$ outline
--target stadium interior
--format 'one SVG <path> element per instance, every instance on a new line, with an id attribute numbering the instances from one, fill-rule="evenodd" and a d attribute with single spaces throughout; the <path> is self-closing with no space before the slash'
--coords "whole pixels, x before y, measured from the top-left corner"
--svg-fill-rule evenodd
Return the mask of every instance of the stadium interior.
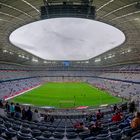
<path id="1" fill-rule="evenodd" d="M 54 0 L 0 0 L 0 140 L 70 140 L 140 140 L 140 0 Z M 126 40 L 117 45 L 112 42 L 109 44 L 112 48 L 106 50 L 104 43 L 104 38 L 99 36 L 99 44 L 91 45 L 94 49 L 94 53 L 98 48 L 99 52 L 90 59 L 83 59 L 77 56 L 87 56 L 91 50 L 85 51 L 88 40 L 80 38 L 80 41 L 65 35 L 56 33 L 57 39 L 51 38 L 47 39 L 43 38 L 36 39 L 40 36 L 47 36 L 39 34 L 39 30 L 34 30 L 34 35 L 27 39 L 35 42 L 34 45 L 46 42 L 41 46 L 32 46 L 31 42 L 24 47 L 19 41 L 16 45 L 9 39 L 11 34 L 18 29 L 41 21 L 47 21 L 51 19 L 57 19 L 68 18 L 85 19 L 91 21 L 101 22 L 116 28 L 124 34 Z M 83 94 L 69 96 L 64 99 L 62 95 L 66 95 L 69 89 L 63 89 L 64 94 L 59 93 L 60 100 L 56 102 L 56 106 L 51 105 L 51 100 L 55 100 L 51 95 L 45 95 L 50 101 L 42 106 L 35 106 L 32 101 L 41 100 L 38 98 L 44 98 L 39 88 L 46 84 L 46 86 L 51 83 L 85 83 L 97 90 L 99 94 L 97 98 L 93 97 L 93 102 L 98 101 L 97 105 L 88 105 L 88 91 Z M 49 55 L 50 52 L 46 50 L 49 41 L 55 44 L 54 48 L 55 54 L 50 54 L 53 58 L 58 54 L 59 56 L 64 55 L 64 59 L 46 59 L 42 57 L 44 54 Z M 56 42 L 59 38 L 61 48 L 62 42 L 69 43 L 68 48 L 60 55 L 57 49 L 58 42 Z M 100 94 L 102 91 L 113 98 L 119 99 L 111 103 L 111 98 L 105 99 Z M 74 43 L 80 44 L 78 47 L 84 47 L 81 49 L 72 51 L 70 47 Z M 41 93 L 36 96 L 30 96 L 34 90 Z M 40 53 L 40 49 L 43 54 L 38 55 L 33 52 L 31 48 Z M 103 37 L 114 38 L 106 33 Z M 49 35 L 44 24 L 43 30 Z M 44 44 L 46 45 L 45 50 L 42 49 Z M 50 89 L 48 86 L 43 92 Z M 77 33 L 79 38 L 83 35 Z M 77 88 L 72 86 L 74 92 Z M 86 35 L 90 31 L 84 31 Z M 77 104 L 78 98 L 81 104 Z M 63 104 L 70 105 L 67 108 Z M 30 29 L 24 36 L 26 37 Z M 58 91 L 54 84 L 54 89 Z M 19 98 L 18 102 L 14 100 Z M 114 37 L 117 41 L 117 36 Z M 98 37 L 93 36 L 94 39 Z M 72 59 L 66 59 L 67 57 Z"/>

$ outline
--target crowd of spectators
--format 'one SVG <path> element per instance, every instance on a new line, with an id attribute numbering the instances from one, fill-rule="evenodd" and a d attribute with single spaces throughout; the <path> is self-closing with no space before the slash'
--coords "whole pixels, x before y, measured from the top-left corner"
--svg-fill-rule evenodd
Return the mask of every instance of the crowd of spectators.
<path id="1" fill-rule="evenodd" d="M 89 78 L 88 81 L 90 84 L 94 85 L 99 88 L 103 90 L 109 91 L 112 95 L 120 97 L 123 99 L 126 99 L 131 100 L 131 98 L 135 98 L 137 99 L 135 100 L 139 100 L 140 98 L 137 98 L 140 94 L 140 87 L 138 83 L 136 85 L 136 83 L 117 81 L 105 79 L 95 78 Z"/>
<path id="2" fill-rule="evenodd" d="M 51 76 L 55 76 L 52 79 L 60 81 L 65 79 L 65 76 L 71 76 L 67 79 L 71 81 L 75 77 L 74 79 L 78 81 L 86 81 L 104 90 L 110 91 L 113 95 L 121 97 L 126 99 L 130 99 L 134 96 L 139 96 L 140 92 L 140 85 L 135 82 L 140 82 L 139 79 L 140 75 L 138 71 L 140 66 L 130 67 L 132 66 L 122 66 L 115 68 L 113 68 L 108 71 L 101 71 L 97 72 L 87 71 L 65 71 L 67 72 L 59 71 L 37 71 L 26 69 L 22 67 L 17 66 L 13 67 L 12 65 L 4 65 L 8 68 L 3 67 L 0 71 L 0 98 L 5 99 L 12 96 L 16 95 L 27 90 L 35 87 L 41 83 L 42 81 L 51 80 Z M 11 103 L 7 102 L 4 105 L 0 100 L 0 106 L 3 107 L 8 115 L 13 118 L 17 118 L 22 120 L 35 121 L 33 122 L 49 121 L 53 123 L 54 119 L 51 115 L 51 117 L 44 114 L 42 115 L 39 110 L 25 107 L 18 104 Z M 137 129 L 140 128 L 140 112 L 136 112 L 137 110 L 137 106 L 134 101 L 129 103 L 128 109 L 129 113 L 135 114 L 134 118 L 126 117 L 122 109 L 118 106 L 114 104 L 113 110 L 113 114 L 108 118 L 112 123 L 123 122 L 121 125 L 125 125 L 129 126 L 133 129 Z M 78 133 L 84 131 L 92 133 L 99 133 L 103 130 L 103 126 L 104 114 L 100 109 L 96 113 L 92 114 L 88 114 L 85 121 L 78 120 L 75 122 L 74 127 Z M 45 76 L 49 76 L 46 78 L 30 78 L 33 76 Z M 86 125 L 84 121 L 88 122 Z M 132 82 L 126 82 L 130 80 Z M 49 78 L 50 75 L 50 80 Z"/>
<path id="3" fill-rule="evenodd" d="M 14 104 L 12 101 L 12 103 L 6 102 L 5 106 L 5 110 L 7 114 L 8 114 L 12 117 L 19 118 L 24 120 L 33 121 L 37 121 L 37 122 L 41 121 L 41 117 L 40 114 L 39 114 L 37 109 L 34 110 L 34 112 L 32 111 L 30 106 L 27 108 L 23 107 L 25 106 L 21 107 L 18 103 Z"/>
<path id="4" fill-rule="evenodd" d="M 16 104 L 12 102 L 11 103 L 7 101 L 7 102 L 1 100 L 0 103 L 0 107 L 4 109 L 5 109 L 6 114 L 13 118 L 15 118 L 25 120 L 37 122 L 41 122 L 43 120 L 47 122 L 48 121 L 53 123 L 54 119 L 51 115 L 51 117 L 46 114 L 43 114 L 43 115 L 37 110 L 39 109 L 31 109 L 31 106 L 27 106 L 29 107 L 19 105 L 19 103 L 16 103 Z"/>
<path id="5" fill-rule="evenodd" d="M 41 84 L 41 80 L 38 78 L 31 78 L 29 79 L 25 79 L 13 81 L 5 82 L 0 83 L 0 97 L 1 99 L 5 99 L 12 96 L 19 94 L 26 91 L 27 90 L 28 90 L 37 86 Z"/>
<path id="6" fill-rule="evenodd" d="M 113 107 L 113 112 L 115 113 L 113 113 L 111 118 L 107 118 L 113 123 L 122 122 L 121 127 L 128 126 L 130 126 L 135 132 L 135 130 L 140 128 L 140 112 L 137 112 L 136 110 L 134 101 L 133 101 L 128 105 L 128 109 L 129 113 L 130 113 L 134 114 L 134 118 L 133 116 L 132 118 L 128 116 L 127 118 L 125 115 L 121 107 L 117 106 L 117 105 L 116 103 Z M 88 122 L 88 125 L 85 125 L 84 122 L 77 121 L 74 126 L 74 127 L 78 133 L 85 131 L 87 131 L 91 133 L 100 133 L 103 129 L 103 122 L 104 118 L 104 114 L 100 109 L 96 112 L 98 113 L 93 114 L 89 114 L 86 118 L 86 122 Z"/>
<path id="7" fill-rule="evenodd" d="M 119 126 L 119 128 L 130 127 L 133 132 L 134 130 L 134 132 L 139 129 L 140 129 L 140 112 L 137 112 L 136 109 L 135 102 L 133 101 L 128 104 L 128 108 L 125 110 L 122 109 L 122 106 L 115 104 L 112 108 L 112 110 L 110 114 L 108 115 L 111 117 L 107 117 L 106 114 L 104 114 L 103 110 L 98 109 L 96 113 L 96 111 L 89 114 L 86 114 L 86 118 L 81 119 L 77 119 L 73 125 L 73 127 L 75 130 L 75 132 L 79 134 L 79 133 L 84 132 L 89 133 L 92 135 L 99 134 L 104 131 L 105 131 L 104 126 L 105 128 L 105 121 L 113 125 L 114 124 L 118 124 Z M 40 122 L 38 123 L 44 122 L 51 122 L 53 125 L 54 119 L 54 117 L 46 114 L 43 114 L 38 110 L 34 108 L 34 109 L 29 106 L 29 107 L 19 105 L 18 103 L 3 102 L 1 101 L 0 103 L 2 108 L 5 110 L 6 114 L 7 115 L 12 118 L 20 120 L 26 120 L 29 122 Z M 128 114 L 130 115 L 125 115 Z"/>
<path id="8" fill-rule="evenodd" d="M 10 96 L 14 94 L 18 93 L 35 86 L 41 82 L 44 81 L 86 81 L 100 88 L 105 89 L 111 92 L 113 95 L 123 97 L 128 99 L 130 97 L 139 95 L 140 88 L 139 84 L 134 82 L 140 82 L 139 79 L 140 75 L 139 71 L 140 67 L 138 64 L 126 65 L 116 66 L 107 68 L 99 69 L 98 68 L 98 72 L 96 68 L 94 70 L 90 71 L 88 69 L 83 71 L 77 70 L 79 71 L 74 71 L 66 70 L 68 71 L 54 70 L 52 71 L 39 68 L 24 67 L 24 66 L 8 64 L 0 64 L 0 98 L 4 98 L 4 96 Z M 132 81 L 132 83 L 130 82 L 116 81 L 119 80 Z M 40 76 L 43 78 L 36 78 Z M 108 80 L 111 79 L 113 80 Z"/>

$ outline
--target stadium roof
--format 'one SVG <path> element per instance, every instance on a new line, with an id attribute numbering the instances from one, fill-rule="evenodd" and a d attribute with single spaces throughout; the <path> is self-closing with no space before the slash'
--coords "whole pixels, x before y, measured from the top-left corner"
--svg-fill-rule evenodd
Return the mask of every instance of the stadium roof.
<path id="1" fill-rule="evenodd" d="M 138 4 L 139 0 L 94 0 L 92 4 L 96 6 L 96 20 L 112 25 L 123 31 L 126 36 L 126 40 L 124 44 L 120 45 L 120 47 L 115 48 L 100 55 L 95 58 L 90 59 L 89 62 L 93 64 L 94 65 L 119 63 L 134 62 L 140 62 L 140 8 Z M 40 8 L 43 4 L 43 0 L 0 0 L 0 59 L 1 61 L 5 61 L 16 62 L 22 64 L 32 64 L 33 61 L 40 64 L 44 64 L 47 62 L 35 56 L 12 45 L 9 41 L 9 36 L 11 32 L 20 27 L 29 23 L 40 20 Z"/>
<path id="2" fill-rule="evenodd" d="M 54 18 L 43 20 L 42 20 L 28 24 L 19 28 L 13 32 L 10 36 L 10 41 L 15 45 L 20 48 L 29 52 L 45 60 L 71 61 L 82 60 L 87 60 L 97 56 L 113 48 L 117 47 L 125 41 L 125 35 L 119 30 L 115 28 L 114 27 L 104 23 L 92 20 L 80 18 L 74 18 L 67 17 L 63 18 Z"/>

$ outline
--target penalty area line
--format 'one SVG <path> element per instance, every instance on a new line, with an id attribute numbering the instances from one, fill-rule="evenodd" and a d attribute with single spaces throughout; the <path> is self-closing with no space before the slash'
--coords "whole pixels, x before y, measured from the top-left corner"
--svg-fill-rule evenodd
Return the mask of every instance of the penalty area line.
<path id="1" fill-rule="evenodd" d="M 27 92 L 37 88 L 41 86 L 41 84 L 39 85 L 34 87 L 20 93 L 9 97 L 4 100 L 6 101 L 16 97 L 21 95 Z"/>

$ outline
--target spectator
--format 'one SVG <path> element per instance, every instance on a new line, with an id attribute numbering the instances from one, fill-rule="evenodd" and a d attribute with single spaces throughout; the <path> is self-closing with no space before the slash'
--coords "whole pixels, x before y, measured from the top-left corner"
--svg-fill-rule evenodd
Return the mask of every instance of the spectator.
<path id="1" fill-rule="evenodd" d="M 48 115 L 46 113 L 44 116 L 44 121 L 47 122 L 48 120 Z"/>
<path id="2" fill-rule="evenodd" d="M 78 133 L 81 132 L 85 131 L 89 131 L 88 127 L 84 127 L 86 126 L 82 123 L 84 122 L 77 122 L 74 126 L 74 127 Z"/>
<path id="3" fill-rule="evenodd" d="M 10 107 L 10 111 L 11 117 L 14 117 L 15 113 L 15 107 L 14 103 L 11 103 Z"/>
<path id="4" fill-rule="evenodd" d="M 4 100 L 0 99 L 0 108 L 3 108 L 3 101 Z"/>
<path id="5" fill-rule="evenodd" d="M 129 116 L 125 118 L 124 123 L 128 125 L 130 125 L 131 121 L 131 120 L 130 116 Z"/>
<path id="6" fill-rule="evenodd" d="M 8 100 L 5 105 L 5 108 L 7 113 L 10 112 L 10 106 Z"/>
<path id="7" fill-rule="evenodd" d="M 119 112 L 115 113 L 112 117 L 112 121 L 114 122 L 117 122 L 122 120 L 123 114 L 122 114 Z"/>
<path id="8" fill-rule="evenodd" d="M 103 118 L 103 114 L 100 110 L 100 108 L 96 114 L 97 121 L 98 120 L 100 119 Z"/>
<path id="9" fill-rule="evenodd" d="M 35 109 L 32 117 L 32 120 L 36 122 L 39 122 L 40 120 L 41 119 L 40 114 L 39 114 L 37 109 Z"/>
<path id="10" fill-rule="evenodd" d="M 15 105 L 15 117 L 20 118 L 21 118 L 21 109 L 18 103 Z"/>
<path id="11" fill-rule="evenodd" d="M 129 108 L 129 112 L 132 113 L 136 110 L 135 106 L 135 102 L 133 100 L 131 103 L 130 101 Z"/>
<path id="12" fill-rule="evenodd" d="M 102 131 L 101 123 L 100 119 L 97 119 L 96 122 L 92 121 L 89 127 L 90 132 L 93 133 L 98 133 L 101 129 Z"/>
<path id="13" fill-rule="evenodd" d="M 90 122 L 94 120 L 91 119 L 93 118 L 92 114 L 88 114 L 86 117 L 86 121 Z"/>
<path id="14" fill-rule="evenodd" d="M 22 113 L 22 119 L 25 120 L 26 118 L 26 111 L 24 107 L 23 106 Z"/>
<path id="15" fill-rule="evenodd" d="M 31 110 L 31 107 L 29 107 L 26 113 L 27 120 L 30 121 L 32 120 L 32 114 L 33 114 Z"/>
<path id="16" fill-rule="evenodd" d="M 140 112 L 136 112 L 135 114 L 135 118 L 131 121 L 131 126 L 134 130 L 135 129 L 140 127 Z"/>
<path id="17" fill-rule="evenodd" d="M 113 107 L 113 111 L 116 112 L 118 109 L 117 105 L 115 104 Z"/>
<path id="18" fill-rule="evenodd" d="M 54 117 L 52 115 L 50 118 L 50 122 L 53 123 L 54 121 Z"/>

